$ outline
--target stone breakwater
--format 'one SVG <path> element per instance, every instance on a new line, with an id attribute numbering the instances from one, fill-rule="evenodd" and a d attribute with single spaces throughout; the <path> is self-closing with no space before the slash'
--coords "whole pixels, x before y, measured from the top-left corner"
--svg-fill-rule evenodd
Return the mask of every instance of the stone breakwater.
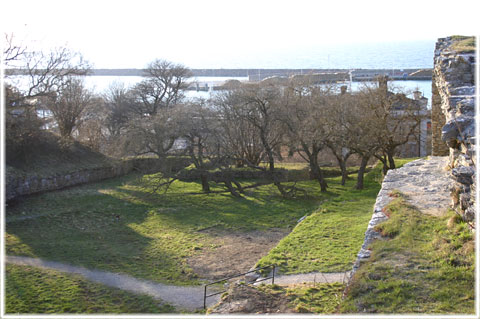
<path id="1" fill-rule="evenodd" d="M 397 190 L 406 195 L 408 203 L 416 207 L 423 213 L 438 216 L 440 216 L 446 212 L 450 206 L 450 189 L 453 182 L 448 172 L 445 168 L 448 164 L 448 157 L 430 157 L 427 159 L 420 159 L 408 163 L 399 169 L 389 170 L 383 181 L 382 186 L 375 203 L 372 217 L 366 230 L 364 242 L 359 252 L 351 276 L 359 268 L 362 262 L 370 257 L 369 245 L 376 239 L 382 236 L 375 230 L 375 226 L 389 218 L 384 213 L 384 208 L 395 198 L 391 196 L 392 191 Z"/>
<path id="2" fill-rule="evenodd" d="M 455 51 L 456 44 L 459 40 L 457 36 L 438 39 L 434 56 L 434 67 L 432 83 L 432 155 L 449 155 L 449 164 L 452 176 L 455 181 L 452 187 L 452 200 L 453 208 L 462 215 L 467 222 L 472 222 L 475 218 L 475 176 L 476 172 L 475 165 L 476 161 L 475 148 L 476 141 L 475 134 L 475 52 L 468 51 L 462 52 Z"/>

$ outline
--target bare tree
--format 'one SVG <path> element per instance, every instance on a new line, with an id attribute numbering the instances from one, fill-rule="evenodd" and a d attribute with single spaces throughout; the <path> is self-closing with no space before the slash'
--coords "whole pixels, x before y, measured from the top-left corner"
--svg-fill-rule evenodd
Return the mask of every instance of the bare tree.
<path id="1" fill-rule="evenodd" d="M 230 103 L 233 108 L 237 109 L 236 113 L 255 128 L 262 146 L 265 158 L 268 164 L 267 168 L 259 166 L 249 162 L 243 158 L 248 166 L 263 171 L 267 179 L 270 179 L 284 197 L 290 197 L 299 189 L 294 186 L 287 186 L 282 184 L 275 168 L 275 161 L 282 158 L 281 151 L 282 147 L 285 143 L 285 134 L 286 130 L 285 125 L 281 118 L 280 99 L 283 93 L 280 87 L 268 84 L 260 83 L 254 84 L 244 84 L 236 88 L 229 92 L 227 98 L 224 102 Z"/>
<path id="2" fill-rule="evenodd" d="M 341 185 L 345 185 L 347 177 L 347 162 L 350 156 L 354 154 L 353 150 L 349 148 L 350 133 L 346 126 L 342 124 L 354 109 L 354 99 L 351 94 L 349 94 L 342 90 L 342 94 L 330 96 L 327 104 L 324 128 L 326 132 L 326 145 L 335 157 L 341 172 Z"/>
<path id="3" fill-rule="evenodd" d="M 359 97 L 364 105 L 370 107 L 372 118 L 372 124 L 376 130 L 376 138 L 380 144 L 378 152 L 374 155 L 383 163 L 383 170 L 386 175 L 387 170 L 395 168 L 394 156 L 398 147 L 407 143 L 418 130 L 422 120 L 426 117 L 427 113 L 417 101 L 406 98 L 406 92 L 397 89 L 395 93 L 388 86 L 387 78 L 380 78 L 378 84 L 370 86 L 365 85 L 359 93 Z"/>
<path id="4" fill-rule="evenodd" d="M 318 181 L 322 192 L 326 192 L 327 188 L 327 183 L 318 162 L 319 153 L 326 147 L 327 135 L 326 125 L 327 117 L 326 118 L 329 99 L 334 87 L 328 86 L 311 85 L 308 76 L 299 80 L 292 80 L 289 86 L 283 96 L 282 111 L 282 118 L 288 129 L 288 137 L 290 149 L 295 151 L 309 164 L 312 177 Z"/>
<path id="5" fill-rule="evenodd" d="M 110 146 L 110 141 L 105 127 L 107 112 L 103 98 L 96 96 L 92 96 L 91 103 L 88 104 L 81 114 L 81 119 L 77 121 L 76 130 L 76 139 L 91 148 L 99 152 L 111 154 L 109 146 Z M 118 148 L 116 144 L 114 149 Z"/>
<path id="6" fill-rule="evenodd" d="M 352 150 L 360 156 L 361 161 L 357 177 L 356 189 L 363 189 L 364 185 L 364 174 L 369 161 L 376 153 L 380 149 L 381 143 L 378 139 L 378 131 L 375 120 L 375 106 L 369 103 L 368 99 L 362 99 L 363 96 L 355 95 L 351 97 L 353 102 L 349 106 L 349 112 L 343 115 L 343 119 L 341 123 L 339 123 L 342 131 L 346 133 L 348 149 Z"/>
<path id="7" fill-rule="evenodd" d="M 13 62 L 21 59 L 25 55 L 27 50 L 26 46 L 21 45 L 15 42 L 13 33 L 9 34 L 5 33 L 4 36 L 4 41 L 3 50 L 2 61 L 5 67 L 13 66 Z M 8 72 L 6 72 L 5 76 L 8 76 Z"/>
<path id="8" fill-rule="evenodd" d="M 208 172 L 211 169 L 215 167 L 214 159 L 211 152 L 212 141 L 211 140 L 214 135 L 212 132 L 211 122 L 206 110 L 200 105 L 193 105 L 183 106 L 179 112 L 180 115 L 177 124 L 181 132 L 181 137 L 185 140 L 186 153 L 190 158 L 197 172 L 199 172 L 203 192 L 209 193 L 210 191 Z"/>
<path id="9" fill-rule="evenodd" d="M 106 115 L 104 124 L 110 137 L 114 139 L 120 136 L 121 132 L 128 126 L 128 123 L 132 116 L 132 109 L 134 102 L 134 98 L 131 92 L 121 83 L 113 83 L 108 89 L 103 96 Z"/>
<path id="10" fill-rule="evenodd" d="M 7 163 L 18 162 L 24 162 L 29 160 L 29 150 L 37 143 L 41 133 L 41 127 L 45 124 L 44 120 L 38 117 L 34 107 L 26 102 L 22 94 L 14 87 L 6 84 L 4 88 L 5 122 L 5 135 L 6 155 Z"/>
<path id="11" fill-rule="evenodd" d="M 248 108 L 242 106 L 238 92 L 230 91 L 234 88 L 230 86 L 230 89 L 217 96 L 213 102 L 217 108 L 218 119 L 222 128 L 222 133 L 223 145 L 227 152 L 230 153 L 235 160 L 237 167 L 242 167 L 249 164 L 257 167 L 265 157 L 265 151 L 260 136 L 258 128 L 247 119 Z"/>
<path id="12" fill-rule="evenodd" d="M 152 154 L 162 161 L 167 157 L 168 153 L 174 145 L 176 139 L 180 137 L 180 132 L 177 118 L 178 114 L 178 110 L 172 109 L 168 109 L 151 116 L 141 118 L 139 117 L 132 119 L 129 123 L 128 131 L 126 134 L 125 145 L 127 152 L 137 155 Z"/>
<path id="13" fill-rule="evenodd" d="M 73 78 L 63 78 L 61 90 L 57 94 L 55 97 L 48 99 L 48 103 L 47 108 L 51 111 L 56 122 L 61 136 L 65 141 L 71 138 L 73 130 L 80 124 L 81 116 L 84 111 L 92 102 L 92 94 L 84 87 L 83 80 L 71 77 Z"/>
<path id="14" fill-rule="evenodd" d="M 173 63 L 163 60 L 155 60 L 148 65 L 144 72 L 145 79 L 135 86 L 133 90 L 136 100 L 134 106 L 134 110 L 139 116 L 150 115 L 154 115 L 158 113 L 160 109 L 167 109 L 181 102 L 183 95 L 183 91 L 187 85 L 186 80 L 190 77 L 191 73 L 189 69 L 182 65 Z"/>
<path id="15" fill-rule="evenodd" d="M 46 96 L 52 96 L 58 93 L 70 84 L 72 78 L 87 75 L 90 70 L 90 64 L 83 59 L 82 55 L 67 48 L 63 47 L 54 49 L 46 53 L 38 51 L 30 52 L 25 55 L 25 64 L 24 68 L 25 74 L 28 80 L 28 84 L 23 92 L 26 97 L 31 98 Z"/>

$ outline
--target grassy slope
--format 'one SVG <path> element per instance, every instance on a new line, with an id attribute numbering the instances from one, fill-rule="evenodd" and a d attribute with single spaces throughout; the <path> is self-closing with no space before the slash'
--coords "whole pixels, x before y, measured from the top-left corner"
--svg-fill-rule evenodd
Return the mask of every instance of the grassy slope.
<path id="1" fill-rule="evenodd" d="M 167 194 L 152 194 L 151 189 L 145 186 L 153 177 L 131 175 L 102 182 L 30 197 L 13 207 L 7 207 L 7 217 L 10 221 L 6 228 L 6 254 L 36 257 L 110 271 L 129 274 L 136 277 L 177 284 L 198 284 L 197 276 L 187 264 L 187 258 L 200 253 L 202 249 L 214 246 L 213 238 L 199 230 L 214 227 L 236 231 L 277 228 L 292 229 L 300 217 L 311 214 L 323 202 L 322 209 L 299 225 L 278 247 L 289 253 L 290 260 L 287 267 L 279 261 L 284 271 L 301 272 L 314 270 L 333 271 L 348 269 L 363 237 L 363 233 L 369 218 L 378 187 L 374 175 L 379 171 L 373 171 L 366 180 L 367 189 L 361 192 L 352 190 L 353 180 L 345 187 L 340 186 L 338 178 L 329 179 L 330 188 L 327 194 L 320 193 L 318 183 L 311 181 L 297 183 L 308 191 L 308 196 L 295 199 L 282 199 L 274 187 L 266 186 L 247 192 L 245 198 L 238 199 L 226 194 L 190 194 L 200 192 L 201 186 L 197 183 L 174 182 Z M 276 255 L 285 258 L 276 248 L 263 262 L 269 263 L 269 258 Z M 29 215 L 42 215 L 38 218 L 23 220 L 17 219 Z M 304 247 L 312 249 L 312 253 L 305 258 Z"/>
<path id="2" fill-rule="evenodd" d="M 297 227 L 263 258 L 258 262 L 258 266 L 273 264 L 280 266 L 280 271 L 287 274 L 294 273 L 305 273 L 317 271 L 324 272 L 342 272 L 350 270 L 364 239 L 364 234 L 372 213 L 372 208 L 381 185 L 382 175 L 378 164 L 373 170 L 366 175 L 364 189 L 360 191 L 353 189 L 355 183 L 354 179 L 349 180 L 344 188 L 340 184 L 340 177 L 329 179 L 329 200 L 324 201 L 316 212 L 309 216 L 302 222 Z M 413 159 L 399 159 L 396 163 L 398 167 Z"/>
<path id="3" fill-rule="evenodd" d="M 311 185 L 310 196 L 291 200 L 281 198 L 273 187 L 267 186 L 248 192 L 246 197 L 238 200 L 227 194 L 186 194 L 201 191 L 201 186 L 197 183 L 174 182 L 168 194 L 151 194 L 135 176 L 131 175 L 99 183 L 33 196 L 13 207 L 7 207 L 7 218 L 12 219 L 27 215 L 45 215 L 36 219 L 20 220 L 9 222 L 6 227 L 6 254 L 37 257 L 116 272 L 126 273 L 136 277 L 178 284 L 191 284 L 197 282 L 196 276 L 186 262 L 187 258 L 201 252 L 201 248 L 212 246 L 212 239 L 208 234 L 198 231 L 210 227 L 215 227 L 237 231 L 256 229 L 291 228 L 301 216 L 311 213 L 323 198 L 314 182 L 305 182 L 305 186 Z"/>
<path id="4" fill-rule="evenodd" d="M 345 285 L 338 283 L 334 283 L 332 284 L 322 284 L 302 285 L 289 287 L 287 288 L 276 285 L 262 285 L 258 286 L 258 289 L 269 294 L 284 294 L 290 301 L 290 305 L 297 313 L 335 314 L 341 302 Z"/>
<path id="5" fill-rule="evenodd" d="M 174 308 L 167 305 L 161 305 L 150 297 L 132 294 L 121 290 L 107 287 L 84 280 L 81 276 L 72 275 L 50 270 L 44 270 L 23 266 L 6 265 L 6 274 L 5 311 L 10 314 L 23 313 L 51 314 L 56 313 L 170 313 L 175 312 Z"/>
<path id="6" fill-rule="evenodd" d="M 358 270 L 350 287 L 348 295 L 341 308 L 341 312 L 410 313 L 473 313 L 475 300 L 474 277 L 475 257 L 473 237 L 465 223 L 453 213 L 442 218 L 424 215 L 408 205 L 403 199 L 399 197 L 387 207 L 391 218 L 377 227 L 388 239 L 372 243 L 372 257 Z"/>
<path id="7" fill-rule="evenodd" d="M 30 147 L 28 154 L 18 154 L 14 156 L 7 154 L 6 162 L 7 173 L 14 174 L 19 176 L 34 175 L 46 177 L 56 175 L 69 173 L 81 170 L 107 166 L 111 165 L 114 160 L 94 151 L 80 143 L 76 142 L 66 147 L 61 147 L 59 143 L 59 138 L 53 134 L 48 132 L 42 132 L 42 135 L 35 144 Z"/>

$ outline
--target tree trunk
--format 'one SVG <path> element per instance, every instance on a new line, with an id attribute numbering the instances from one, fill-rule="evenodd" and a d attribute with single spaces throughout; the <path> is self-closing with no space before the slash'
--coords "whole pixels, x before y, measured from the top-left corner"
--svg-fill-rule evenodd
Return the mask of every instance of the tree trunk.
<path id="1" fill-rule="evenodd" d="M 230 180 L 227 180 L 224 182 L 227 188 L 234 197 L 236 197 L 240 198 L 241 196 L 236 190 L 233 186 Z"/>
<path id="2" fill-rule="evenodd" d="M 323 173 L 318 164 L 317 154 L 310 156 L 309 165 L 310 163 L 310 169 L 312 174 L 314 178 L 318 181 L 321 188 L 321 192 L 326 192 L 328 186 L 326 181 L 325 181 Z"/>
<path id="3" fill-rule="evenodd" d="M 327 145 L 330 149 L 336 158 L 342 175 L 341 185 L 344 186 L 348 177 L 347 170 L 347 162 L 348 158 L 353 154 L 349 151 L 347 151 L 345 155 L 343 152 L 343 148 L 341 149 L 339 153 L 336 148 L 332 145 Z"/>
<path id="4" fill-rule="evenodd" d="M 202 185 L 202 191 L 205 193 L 209 193 L 210 191 L 210 187 L 208 182 L 208 178 L 207 174 L 201 172 L 200 177 Z"/>
<path id="5" fill-rule="evenodd" d="M 274 184 L 277 188 L 281 194 L 283 196 L 281 197 L 288 198 L 289 196 L 289 195 L 283 184 L 282 185 L 275 177 Z"/>
<path id="6" fill-rule="evenodd" d="M 243 188 L 241 185 L 241 184 L 234 180 L 232 180 L 232 182 L 237 188 L 240 193 L 244 193 L 244 189 Z"/>
<path id="7" fill-rule="evenodd" d="M 341 184 L 343 186 L 345 186 L 346 180 L 348 176 L 347 173 L 346 162 L 342 160 L 338 162 L 341 170 L 341 177 L 342 175 Z"/>
<path id="8" fill-rule="evenodd" d="M 361 162 L 357 177 L 357 183 L 355 188 L 359 190 L 363 189 L 364 185 L 364 175 L 366 167 L 370 158 L 370 155 L 366 156 L 362 156 Z"/>
<path id="9" fill-rule="evenodd" d="M 395 169 L 396 167 L 394 159 L 394 151 L 388 151 L 387 154 L 389 165 L 389 169 Z"/>
<path id="10" fill-rule="evenodd" d="M 387 173 L 389 169 L 389 167 L 387 161 L 386 156 L 380 156 L 382 157 L 377 157 L 382 163 L 383 164 L 382 171 L 383 175 L 385 176 Z"/>

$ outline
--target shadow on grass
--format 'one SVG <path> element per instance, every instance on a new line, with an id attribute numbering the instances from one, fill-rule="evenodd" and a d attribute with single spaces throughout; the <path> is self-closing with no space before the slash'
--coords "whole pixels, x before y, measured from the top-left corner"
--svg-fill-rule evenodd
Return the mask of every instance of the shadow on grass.
<path id="1" fill-rule="evenodd" d="M 167 245 L 162 245 L 162 227 L 156 228 L 148 222 L 151 217 L 152 206 L 134 201 L 117 198 L 105 192 L 106 188 L 112 190 L 120 188 L 125 180 L 121 178 L 113 181 L 82 186 L 75 189 L 42 194 L 26 200 L 11 208 L 7 208 L 10 214 L 32 213 L 34 211 L 43 216 L 26 220 L 9 222 L 6 226 L 6 253 L 13 255 L 24 255 L 109 271 L 129 274 L 137 277 L 167 282 L 191 283 L 195 276 L 187 266 L 178 262 L 180 254 Z M 147 232 L 134 226 L 144 224 L 153 228 Z"/>
<path id="2" fill-rule="evenodd" d="M 176 182 L 168 194 L 152 194 L 138 183 L 139 174 L 129 176 L 30 197 L 6 210 L 10 216 L 25 214 L 41 215 L 36 218 L 9 222 L 6 227 L 6 253 L 13 255 L 22 255 L 69 263 L 86 267 L 129 274 L 136 277 L 178 284 L 190 284 L 198 282 L 195 274 L 186 262 L 187 258 L 198 253 L 202 248 L 211 244 L 209 235 L 199 231 L 212 226 L 228 230 L 242 231 L 278 228 L 292 229 L 299 218 L 315 210 L 323 198 L 335 196 L 335 193 L 318 195 L 314 183 L 306 182 L 312 189 L 312 196 L 284 200 L 272 186 L 266 186 L 246 192 L 245 198 L 235 198 L 226 193 L 188 195 L 184 193 L 199 192 L 201 188 L 200 184 L 195 182 L 190 183 Z"/>
<path id="3" fill-rule="evenodd" d="M 311 195 L 288 199 L 282 198 L 273 185 L 267 185 L 254 189 L 248 189 L 241 198 L 234 197 L 228 193 L 201 193 L 201 184 L 197 182 L 178 182 L 167 194 L 151 193 L 138 185 L 121 188 L 114 196 L 132 198 L 156 208 L 156 212 L 174 226 L 190 231 L 213 226 L 226 229 L 245 230 L 279 228 L 292 228 L 298 219 L 316 209 L 323 199 L 338 196 L 335 192 L 320 193 L 316 186 L 314 181 L 306 181 L 307 187 L 311 189 Z M 222 189 L 212 185 L 212 191 Z"/>

